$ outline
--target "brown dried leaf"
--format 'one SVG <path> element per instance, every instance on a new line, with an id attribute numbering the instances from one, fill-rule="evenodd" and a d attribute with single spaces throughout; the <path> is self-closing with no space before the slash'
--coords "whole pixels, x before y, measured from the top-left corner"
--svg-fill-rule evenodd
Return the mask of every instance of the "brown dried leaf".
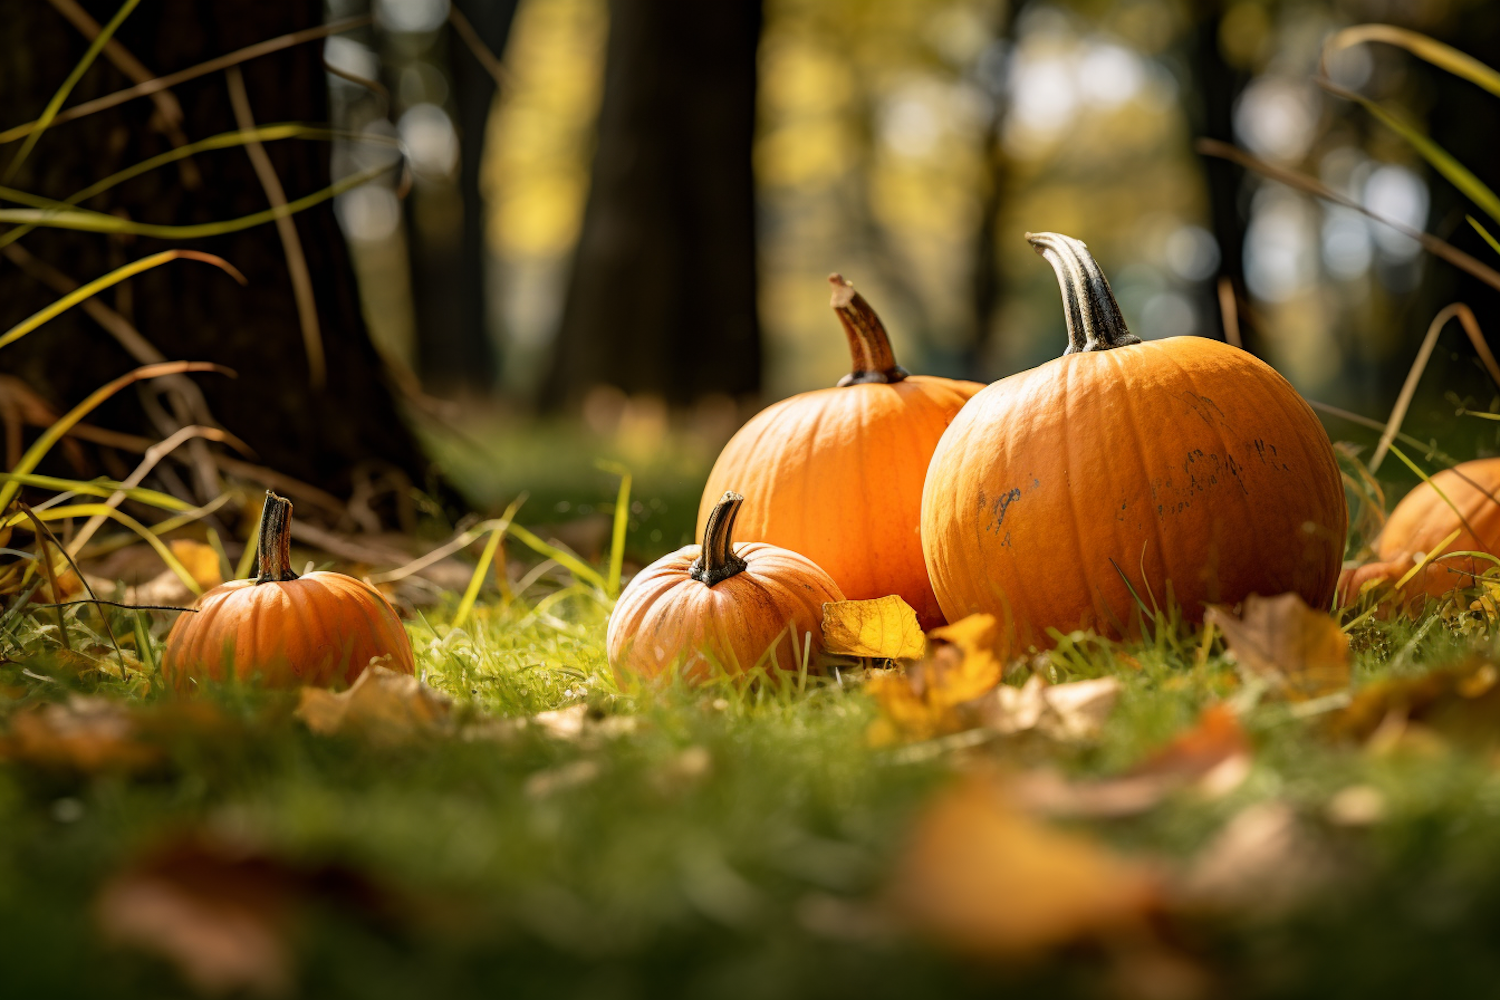
<path id="1" fill-rule="evenodd" d="M 992 781 L 975 774 L 934 800 L 918 823 L 913 840 L 898 862 L 890 898 L 898 915 L 945 946 L 974 955 L 1007 956 L 1030 953 L 1139 926 L 1158 903 L 1157 879 L 1147 867 L 1119 856 L 1097 840 L 1042 825 L 1009 806 Z"/>
<path id="2" fill-rule="evenodd" d="M 156 954 L 173 964 L 188 984 L 203 994 L 245 993 L 273 997 L 290 993 L 293 986 L 293 931 L 298 912 L 308 903 L 346 907 L 367 916 L 393 919 L 411 911 L 411 901 L 399 901 L 358 873 L 338 866 L 303 867 L 209 833 L 196 833 L 174 837 L 148 850 L 103 884 L 95 901 L 94 918 L 106 940 Z"/>
<path id="3" fill-rule="evenodd" d="M 20 712 L 11 721 L 10 732 L 4 747 L 6 757 L 45 767 L 63 768 L 91 773 L 104 770 L 133 771 L 145 770 L 159 764 L 164 756 L 161 748 L 143 740 L 138 713 L 121 704 L 97 697 L 72 695 L 67 702 L 43 705 Z"/>
<path id="4" fill-rule="evenodd" d="M 1329 851 L 1298 818 L 1292 808 L 1282 801 L 1269 801 L 1250 805 L 1234 816 L 1195 858 L 1177 889 L 1177 904 L 1191 908 L 1248 911 L 1268 915 L 1283 914 L 1323 888 L 1340 873 L 1340 867 Z"/>
<path id="5" fill-rule="evenodd" d="M 978 716 L 985 725 L 1007 735 L 1030 730 L 1034 730 L 1054 739 L 1065 741 L 1085 740 L 1095 737 L 1118 698 L 1121 688 L 1119 681 L 1112 677 L 1048 685 L 1039 674 L 1033 674 L 1022 688 L 1001 684 L 973 704 Z"/>
<path id="6" fill-rule="evenodd" d="M 390 670 L 377 664 L 367 668 L 347 691 L 336 693 L 321 688 L 303 687 L 295 714 L 314 732 L 324 735 L 357 734 L 376 742 L 391 744 L 403 742 L 445 729 L 452 704 L 447 696 L 423 684 L 415 677 Z"/>
<path id="7" fill-rule="evenodd" d="M 1411 737 L 1423 732 L 1435 740 L 1446 740 L 1472 749 L 1491 750 L 1500 746 L 1500 672 L 1493 664 L 1476 660 L 1418 675 L 1386 678 L 1364 686 L 1355 694 L 1348 707 L 1330 716 L 1327 728 L 1333 737 L 1368 742 L 1372 749 L 1394 749 L 1397 745 L 1419 750 L 1421 740 Z"/>
<path id="8" fill-rule="evenodd" d="M 1221 629 L 1228 647 L 1244 670 L 1271 683 L 1294 701 L 1320 697 L 1348 688 L 1351 677 L 1347 637 L 1332 616 L 1310 609 L 1298 594 L 1283 594 L 1273 598 L 1248 597 L 1240 619 L 1219 608 L 1210 608 L 1204 620 Z"/>
<path id="9" fill-rule="evenodd" d="M 1220 797 L 1239 786 L 1251 771 L 1251 745 L 1233 712 L 1226 705 L 1214 705 L 1205 710 L 1195 726 L 1184 732 L 1124 776 L 1098 781 L 1071 783 L 1052 770 L 1033 771 L 1010 782 L 1014 799 L 1030 810 L 1052 816 L 1105 818 L 1135 815 L 1152 810 L 1174 792 L 1189 787 L 1210 798 Z"/>
<path id="10" fill-rule="evenodd" d="M 926 641 L 914 610 L 897 594 L 875 599 L 824 603 L 822 625 L 826 652 L 830 654 L 893 660 L 921 658 L 926 648 Z"/>

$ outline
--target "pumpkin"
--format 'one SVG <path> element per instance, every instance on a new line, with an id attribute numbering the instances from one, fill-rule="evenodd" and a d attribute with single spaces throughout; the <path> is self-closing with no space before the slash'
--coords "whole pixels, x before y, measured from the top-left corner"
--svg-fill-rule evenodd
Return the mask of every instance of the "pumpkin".
<path id="1" fill-rule="evenodd" d="M 1188 335 L 1144 342 L 1128 331 L 1104 275 L 1082 241 L 1045 232 L 1026 237 L 1056 271 L 1065 307 L 1069 344 L 1063 357 L 994 383 L 973 398 L 948 429 L 934 454 L 923 495 L 922 538 L 926 564 L 943 612 L 951 621 L 980 611 L 1006 623 L 1015 651 L 1052 645 L 1048 630 L 1092 629 L 1109 637 L 1137 636 L 1139 620 L 1176 605 L 1188 621 L 1200 622 L 1208 604 L 1233 604 L 1248 596 L 1298 592 L 1311 607 L 1328 607 L 1337 583 L 1348 519 L 1340 474 L 1327 435 L 1313 412 L 1286 380 L 1258 358 L 1222 342 Z"/>
<path id="2" fill-rule="evenodd" d="M 645 567 L 622 593 L 610 617 L 607 635 L 608 660 L 616 672 L 651 679 L 676 670 L 689 679 L 701 680 L 716 669 L 739 675 L 758 666 L 794 670 L 817 663 L 823 650 L 822 605 L 845 599 L 836 582 L 806 556 L 764 543 L 733 545 L 732 532 L 746 498 L 727 491 L 709 513 L 701 545 L 689 545 Z"/>
<path id="3" fill-rule="evenodd" d="M 1391 588 L 1457 530 L 1458 535 L 1443 548 L 1442 553 L 1482 552 L 1500 556 L 1500 457 L 1465 462 L 1440 472 L 1411 490 L 1394 509 L 1375 543 L 1375 561 L 1345 572 L 1339 585 L 1340 603 L 1346 606 L 1356 603 L 1368 584 L 1373 589 L 1383 584 Z M 1399 595 L 1386 595 L 1402 604 L 1421 605 L 1427 596 L 1441 598 L 1456 588 L 1473 586 L 1477 576 L 1496 565 L 1487 559 L 1463 555 L 1439 558 L 1427 564 L 1402 586 Z"/>
<path id="4" fill-rule="evenodd" d="M 196 613 L 183 612 L 170 630 L 162 659 L 163 676 L 174 689 L 184 693 L 205 680 L 258 679 L 271 687 L 318 686 L 353 683 L 374 657 L 384 657 L 387 668 L 406 674 L 415 673 L 414 657 L 406 632 L 390 604 L 373 586 L 345 574 L 318 571 L 299 577 L 289 566 L 292 503 L 268 491 L 260 525 L 257 578 L 228 582 L 207 592 L 195 603 Z"/>
<path id="5" fill-rule="evenodd" d="M 833 387 L 800 394 L 774 404 L 751 419 L 725 446 L 709 475 L 697 521 L 701 533 L 721 494 L 730 489 L 749 496 L 738 525 L 742 539 L 766 542 L 800 552 L 828 572 L 850 599 L 868 599 L 898 594 L 916 610 L 924 629 L 944 623 L 923 562 L 919 529 L 922 486 L 934 447 L 955 415 L 981 384 L 938 377 L 911 376 L 896 363 L 885 328 L 872 308 L 841 275 L 831 275 L 832 306 L 847 334 L 854 369 Z"/>

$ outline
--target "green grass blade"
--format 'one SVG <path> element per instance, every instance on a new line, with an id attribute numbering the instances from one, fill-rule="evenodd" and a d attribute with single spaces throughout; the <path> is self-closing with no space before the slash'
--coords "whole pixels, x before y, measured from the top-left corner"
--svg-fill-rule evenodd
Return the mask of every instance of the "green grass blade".
<path id="1" fill-rule="evenodd" d="M 328 140 L 335 138 L 361 139 L 383 144 L 396 142 L 384 136 L 374 137 L 293 123 L 279 123 L 247 130 L 225 133 L 179 147 L 126 168 L 80 190 L 61 202 L 27 196 L 24 192 L 0 189 L 0 196 L 19 203 L 59 211 L 75 206 L 124 182 L 158 168 L 200 153 L 246 145 L 253 142 L 267 142 L 287 139 Z M 0 248 L 16 241 L 35 229 L 36 224 L 13 227 L 0 236 Z"/>
<path id="2" fill-rule="evenodd" d="M 91 43 L 83 56 L 48 103 L 43 113 L 6 170 L 4 180 L 8 182 L 17 172 L 61 108 L 63 103 L 119 27 L 141 0 L 125 0 L 117 12 L 101 29 Z"/>
<path id="3" fill-rule="evenodd" d="M 618 463 L 602 461 L 596 463 L 596 467 L 619 476 L 620 482 L 615 506 L 606 592 L 611 597 L 618 596 L 622 572 L 625 542 L 628 529 L 630 496 L 632 485 L 632 474 L 628 468 Z"/>
<path id="4" fill-rule="evenodd" d="M 1477 534 L 1462 513 L 1437 484 L 1413 461 L 1398 448 L 1392 444 L 1388 450 L 1393 454 L 1418 476 L 1425 483 L 1433 489 L 1455 515 L 1466 530 L 1477 537 Z"/>
<path id="5" fill-rule="evenodd" d="M 176 374 L 211 371 L 232 374 L 229 369 L 207 362 L 169 362 L 140 367 L 114 380 L 97 390 L 49 427 L 42 434 L 23 455 L 20 461 L 11 471 L 17 474 L 31 473 L 50 450 L 68 431 L 88 414 L 121 389 L 138 381 Z M 0 487 L 0 510 L 5 510 L 20 489 L 20 484 L 12 479 Z"/>
<path id="6" fill-rule="evenodd" d="M 244 276 L 228 262 L 216 256 L 198 251 L 177 249 L 166 251 L 132 262 L 76 289 L 0 335 L 0 349 L 24 337 L 57 316 L 101 291 L 141 273 L 177 259 L 190 259 L 212 264 L 234 277 L 241 285 L 249 284 Z"/>
<path id="7" fill-rule="evenodd" d="M 1436 170 L 1493 219 L 1500 222 L 1500 198 L 1465 166 L 1415 126 L 1389 111 L 1379 104 L 1355 92 L 1320 81 L 1325 88 L 1336 95 L 1359 103 L 1374 117 L 1403 138 Z"/>
<path id="8" fill-rule="evenodd" d="M 138 535 L 151 546 L 162 560 L 193 594 L 202 595 L 202 588 L 170 550 L 152 530 L 129 516 L 104 504 L 77 504 L 33 512 L 43 522 L 101 515 L 111 518 Z M 27 520 L 26 513 L 16 513 L 0 521 L 0 528 L 12 527 Z"/>
<path id="9" fill-rule="evenodd" d="M 91 232 L 118 233 L 165 239 L 196 239 L 238 232 L 304 211 L 374 179 L 396 167 L 399 162 L 371 168 L 345 178 L 327 187 L 281 206 L 233 219 L 193 225 L 162 225 L 136 222 L 110 215 L 67 207 L 58 202 L 50 202 L 33 208 L 0 210 L 0 222 Z M 21 201 L 45 200 L 32 197 L 21 199 L 13 197 L 17 191 L 0 192 L 0 197 Z"/>
<path id="10" fill-rule="evenodd" d="M 1329 55 L 1344 48 L 1368 42 L 1381 42 L 1403 48 L 1427 62 L 1476 85 L 1500 97 L 1500 73 L 1478 60 L 1454 48 L 1420 33 L 1385 24 L 1370 23 L 1353 26 L 1336 33 L 1325 45 L 1323 52 L 1323 63 L 1325 67 Z"/>
<path id="11" fill-rule="evenodd" d="M 1488 231 L 1484 226 L 1471 216 L 1466 215 L 1466 219 L 1470 224 L 1495 251 L 1500 255 L 1500 242 L 1492 235 Z"/>
<path id="12" fill-rule="evenodd" d="M 0 473 L 0 482 L 14 481 L 21 485 L 61 492 L 65 491 L 92 496 L 107 497 L 118 491 L 123 491 L 127 497 L 141 503 L 176 512 L 192 510 L 192 505 L 171 495 L 140 487 L 127 487 L 120 483 L 110 480 L 84 481 L 32 474 Z"/>
<path id="13" fill-rule="evenodd" d="M 536 535 L 523 527 L 513 524 L 510 529 L 512 536 L 537 552 L 563 565 L 578 578 L 587 581 L 601 590 L 606 590 L 606 580 L 599 572 L 573 554 L 546 542 Z"/>
<path id="14" fill-rule="evenodd" d="M 495 527 L 490 533 L 488 540 L 455 614 L 452 624 L 453 629 L 461 629 L 472 609 L 495 554 L 507 528 L 502 524 Z"/>

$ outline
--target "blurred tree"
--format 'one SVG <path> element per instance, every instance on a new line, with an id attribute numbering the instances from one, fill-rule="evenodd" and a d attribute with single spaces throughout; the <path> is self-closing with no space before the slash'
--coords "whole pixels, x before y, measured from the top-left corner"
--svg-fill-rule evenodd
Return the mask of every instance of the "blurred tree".
<path id="1" fill-rule="evenodd" d="M 186 241 L 110 236 L 43 228 L 28 234 L 0 264 L 0 330 L 58 298 L 58 282 L 91 280 L 124 263 L 170 247 L 186 246 L 221 255 L 247 275 L 244 289 L 216 270 L 179 263 L 145 273 L 100 299 L 166 358 L 215 361 L 237 370 L 239 378 L 200 377 L 214 417 L 253 448 L 260 462 L 341 496 L 351 493 L 357 463 L 372 461 L 423 484 L 428 466 L 398 410 L 362 318 L 353 272 L 330 201 L 293 217 L 314 299 L 327 380 L 318 386 L 304 336 L 283 241 L 270 223 L 229 235 Z M 173 127 L 195 140 L 237 128 L 226 74 L 215 72 L 172 89 L 183 111 L 180 124 L 168 127 L 158 103 L 141 99 L 48 130 L 10 185 L 58 200 L 114 172 L 170 149 Z M 206 5 L 187 0 L 141 4 L 115 36 L 126 51 L 156 74 L 176 71 L 266 39 L 322 24 L 320 0 Z M 85 203 L 85 207 L 158 224 L 197 224 L 244 216 L 267 208 L 269 195 L 245 149 L 231 149 L 198 156 L 182 169 L 155 169 Z M 73 309 L 5 350 L 0 365 L 63 410 L 143 359 L 114 340 L 82 309 Z M 0 102 L 11 125 L 38 115 L 90 41 L 52 6 L 28 0 L 0 0 Z M 259 123 L 326 121 L 327 109 L 321 42 L 314 40 L 244 64 L 244 97 Z M 329 185 L 329 147 L 324 143 L 288 141 L 269 144 L 264 150 L 288 199 L 305 196 Z M 119 429 L 161 435 L 171 422 L 149 391 L 138 400 L 126 393 L 90 419 Z M 103 57 L 81 79 L 68 103 L 72 105 L 130 86 L 133 81 Z M 117 10 L 116 0 L 85 0 L 80 7 L 101 23 Z M 11 144 L 0 163 L 10 163 L 20 144 Z"/>
<path id="2" fill-rule="evenodd" d="M 1236 102 L 1250 79 L 1250 73 L 1228 60 L 1224 52 L 1225 34 L 1236 30 L 1232 20 L 1226 26 L 1226 14 L 1231 8 L 1230 0 L 1205 0 L 1195 6 L 1196 18 L 1186 40 L 1193 85 L 1184 91 L 1190 124 L 1196 137 L 1234 143 L 1233 115 Z M 1243 253 L 1246 224 L 1242 193 L 1242 170 L 1227 161 L 1216 157 L 1201 156 L 1208 195 L 1211 228 L 1219 249 L 1219 265 L 1213 283 L 1220 286 L 1227 281 L 1237 300 L 1246 300 Z M 1241 337 L 1247 349 L 1254 351 L 1253 328 L 1240 323 Z M 1215 328 L 1221 337 L 1225 318 L 1220 307 Z"/>
<path id="3" fill-rule="evenodd" d="M 387 33 L 383 66 L 398 118 L 417 104 L 434 105 L 454 118 L 459 155 L 452 172 L 418 170 L 413 195 L 405 201 L 411 245 L 411 286 L 417 328 L 415 365 L 426 387 L 439 392 L 462 390 L 490 392 L 497 378 L 497 353 L 487 331 L 485 218 L 480 182 L 486 128 L 497 88 L 498 53 L 503 52 L 517 6 L 516 0 L 482 0 L 468 4 L 468 15 L 454 7 L 448 27 L 428 36 Z M 417 113 L 432 116 L 430 107 Z"/>
<path id="4" fill-rule="evenodd" d="M 762 371 L 756 292 L 756 248 L 751 148 L 755 122 L 756 54 L 762 19 L 761 0 L 725 0 L 707 5 L 678 0 L 615 0 L 611 4 L 607 65 L 591 188 L 551 370 L 544 391 L 544 403 L 556 407 L 578 399 L 594 385 L 606 384 L 682 404 L 709 393 L 752 394 L 759 391 Z"/>

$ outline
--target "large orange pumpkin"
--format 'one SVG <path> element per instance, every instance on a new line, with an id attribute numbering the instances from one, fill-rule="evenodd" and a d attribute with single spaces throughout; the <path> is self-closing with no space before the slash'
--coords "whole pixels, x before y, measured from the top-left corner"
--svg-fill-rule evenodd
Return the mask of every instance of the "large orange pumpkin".
<path id="1" fill-rule="evenodd" d="M 268 492 L 262 516 L 258 547 L 259 573 L 256 579 L 231 581 L 209 591 L 196 602 L 197 613 L 181 613 L 168 636 L 162 660 L 163 676 L 174 689 L 185 693 L 204 680 L 253 679 L 271 687 L 318 686 L 353 683 L 374 657 L 384 657 L 387 668 L 406 674 L 415 673 L 414 656 L 404 628 L 386 599 L 371 585 L 341 573 L 315 572 L 299 577 L 290 567 L 291 502 Z"/>
<path id="2" fill-rule="evenodd" d="M 936 442 L 965 402 L 983 387 L 978 383 L 907 374 L 895 361 L 884 326 L 866 301 L 840 275 L 831 275 L 832 305 L 848 336 L 854 370 L 834 387 L 800 394 L 775 404 L 755 416 L 727 443 L 709 475 L 697 521 L 701 533 L 720 495 L 730 489 L 748 496 L 738 529 L 743 539 L 768 542 L 803 554 L 827 571 L 851 600 L 898 594 L 916 610 L 924 629 L 944 623 L 923 563 L 919 527 L 922 486 Z"/>
<path id="3" fill-rule="evenodd" d="M 794 552 L 760 542 L 733 546 L 732 531 L 745 497 L 728 491 L 710 512 L 701 545 L 688 545 L 643 569 L 620 596 L 610 618 L 607 635 L 608 659 L 615 671 L 651 679 L 674 670 L 691 679 L 703 679 L 716 669 L 738 675 L 757 666 L 794 670 L 817 663 L 823 650 L 822 604 L 845 599 L 837 584 L 811 560 Z"/>
<path id="4" fill-rule="evenodd" d="M 1394 585 L 1457 530 L 1458 536 L 1445 546 L 1442 553 L 1481 552 L 1500 556 L 1500 457 L 1469 461 L 1441 471 L 1411 490 L 1395 508 L 1376 542 L 1376 561 L 1344 573 L 1339 586 L 1341 604 L 1354 604 L 1368 585 L 1384 598 L 1415 608 L 1428 596 L 1439 598 L 1459 587 L 1473 586 L 1477 576 L 1496 566 L 1491 560 L 1464 555 L 1440 556 L 1425 566 L 1403 585 L 1399 594 L 1390 593 Z"/>
<path id="5" fill-rule="evenodd" d="M 926 564 L 943 611 L 951 620 L 985 611 L 1006 622 L 1018 649 L 1051 646 L 1048 630 L 1094 629 L 1107 636 L 1135 635 L 1138 611 L 1179 605 L 1187 620 L 1200 621 L 1207 604 L 1233 604 L 1252 594 L 1299 593 L 1312 607 L 1328 607 L 1338 576 L 1348 522 L 1341 480 L 1327 435 L 1311 410 L 1284 378 L 1253 356 L 1221 342 L 1190 336 L 1143 342 L 1128 332 L 1105 277 L 1083 243 L 1055 233 L 1027 237 L 1057 272 L 1066 311 L 1069 345 L 1063 357 L 993 384 L 972 399 L 945 434 L 931 462 L 923 498 L 922 535 Z"/>

